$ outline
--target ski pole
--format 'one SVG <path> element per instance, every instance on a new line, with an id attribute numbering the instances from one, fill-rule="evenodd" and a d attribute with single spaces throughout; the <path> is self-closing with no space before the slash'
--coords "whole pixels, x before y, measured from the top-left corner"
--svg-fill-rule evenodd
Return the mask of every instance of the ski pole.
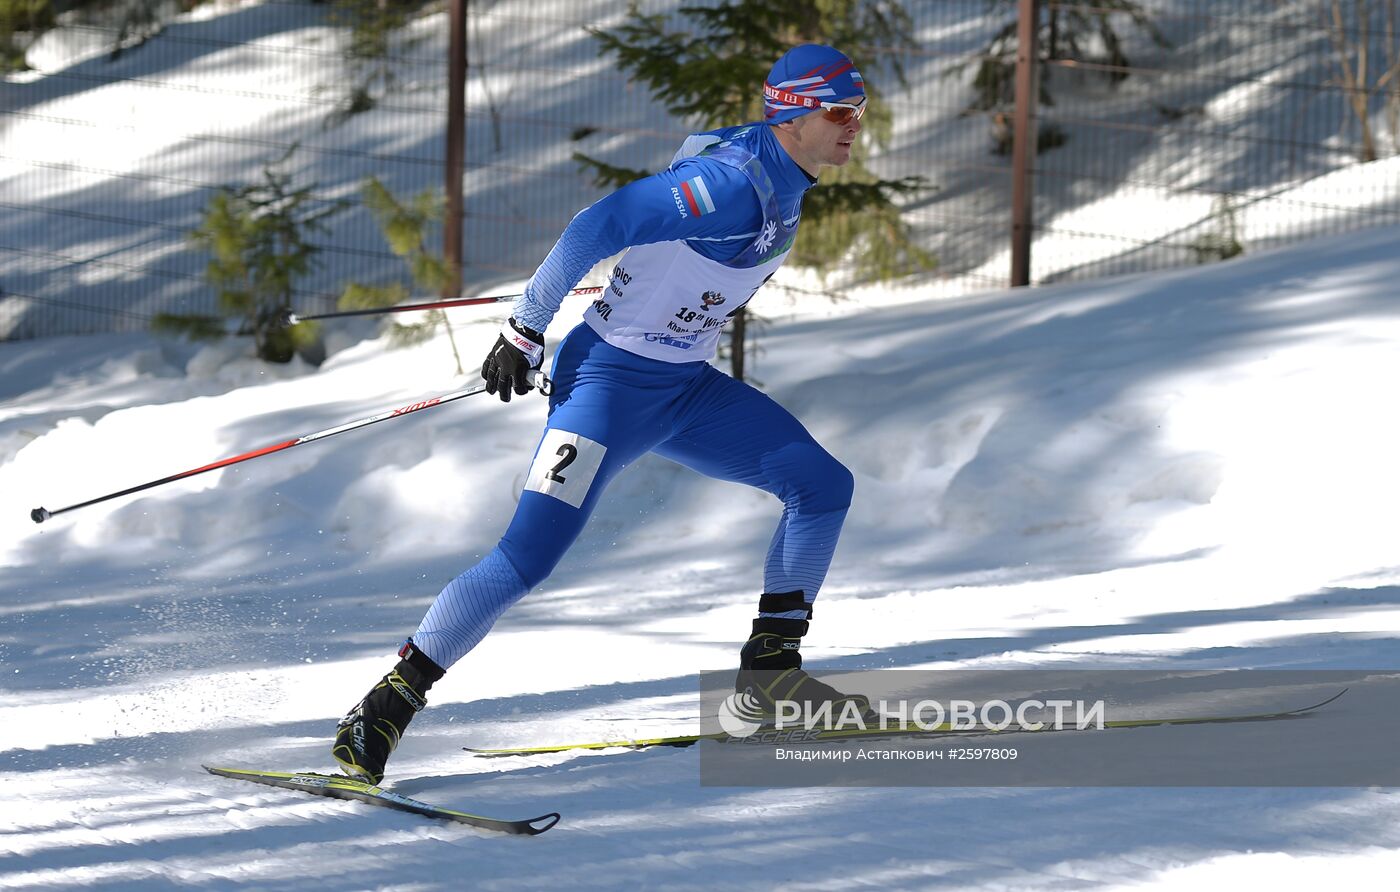
<path id="1" fill-rule="evenodd" d="M 220 460 L 213 463 L 51 511 L 43 507 L 33 508 L 29 515 L 35 523 L 41 523 L 53 516 L 128 495 L 277 452 L 383 421 L 395 418 L 477 394 L 487 390 L 484 383 L 464 389 L 434 397 L 320 431 Z M 531 382 L 537 386 L 543 394 L 549 394 L 551 382 L 541 371 L 531 373 Z"/>
<path id="2" fill-rule="evenodd" d="M 363 316 L 477 305 L 514 300 L 522 295 L 516 294 L 484 297 L 452 299 L 432 302 L 333 312 L 309 315 L 299 315 L 287 309 L 279 321 L 284 326 L 290 326 L 301 322 L 327 319 Z M 604 290 L 602 286 L 573 288 L 568 294 L 573 295 L 597 294 Z"/>

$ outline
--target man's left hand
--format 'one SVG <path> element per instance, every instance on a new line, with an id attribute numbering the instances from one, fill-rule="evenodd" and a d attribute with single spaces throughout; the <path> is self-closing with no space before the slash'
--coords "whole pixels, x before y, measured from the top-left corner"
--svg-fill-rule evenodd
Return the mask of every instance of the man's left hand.
<path id="1" fill-rule="evenodd" d="M 541 368 L 545 351 L 543 334 L 527 327 L 511 318 L 502 328 L 497 340 L 482 366 L 481 375 L 485 382 L 488 393 L 497 394 L 503 402 L 510 402 L 512 394 L 523 395 L 533 389 L 532 374 Z"/>

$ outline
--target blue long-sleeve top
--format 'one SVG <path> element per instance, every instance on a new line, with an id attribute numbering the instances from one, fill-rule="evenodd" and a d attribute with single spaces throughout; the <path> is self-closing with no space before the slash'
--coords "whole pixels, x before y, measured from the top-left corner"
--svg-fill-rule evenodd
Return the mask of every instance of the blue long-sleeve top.
<path id="1" fill-rule="evenodd" d="M 739 255 L 756 237 L 764 217 L 756 191 L 741 171 L 706 156 L 677 158 L 666 170 L 624 186 L 577 214 L 535 273 L 512 309 L 518 322 L 543 332 L 567 295 L 597 262 L 633 245 L 681 240 L 707 258 L 724 261 Z M 765 124 L 726 128 L 699 135 L 704 143 L 729 138 L 758 157 L 771 178 L 785 224 L 792 225 L 800 213 L 802 195 L 817 182 L 795 163 Z M 704 198 L 691 186 L 696 176 L 703 178 Z"/>

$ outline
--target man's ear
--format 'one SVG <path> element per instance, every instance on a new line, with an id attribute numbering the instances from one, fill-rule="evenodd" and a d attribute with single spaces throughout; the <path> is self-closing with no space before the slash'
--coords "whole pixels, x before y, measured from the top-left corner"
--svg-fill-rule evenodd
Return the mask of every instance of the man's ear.
<path id="1" fill-rule="evenodd" d="M 790 134 L 795 135 L 799 133 L 807 116 L 804 115 L 799 117 L 781 122 L 774 126 Z"/>

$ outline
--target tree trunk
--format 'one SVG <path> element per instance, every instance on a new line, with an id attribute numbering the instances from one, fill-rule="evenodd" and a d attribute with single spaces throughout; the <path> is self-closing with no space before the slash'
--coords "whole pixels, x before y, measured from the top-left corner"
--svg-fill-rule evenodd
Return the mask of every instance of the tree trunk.
<path id="1" fill-rule="evenodd" d="M 1336 62 L 1345 96 L 1360 127 L 1361 141 L 1358 158 L 1361 163 L 1373 162 L 1378 157 L 1369 116 L 1369 84 L 1367 70 L 1370 45 L 1370 11 L 1365 0 L 1355 0 L 1353 7 L 1356 13 L 1358 32 L 1354 39 L 1348 37 L 1341 0 L 1332 0 L 1330 38 L 1336 57 Z M 1321 14 L 1326 20 L 1326 11 Z"/>

